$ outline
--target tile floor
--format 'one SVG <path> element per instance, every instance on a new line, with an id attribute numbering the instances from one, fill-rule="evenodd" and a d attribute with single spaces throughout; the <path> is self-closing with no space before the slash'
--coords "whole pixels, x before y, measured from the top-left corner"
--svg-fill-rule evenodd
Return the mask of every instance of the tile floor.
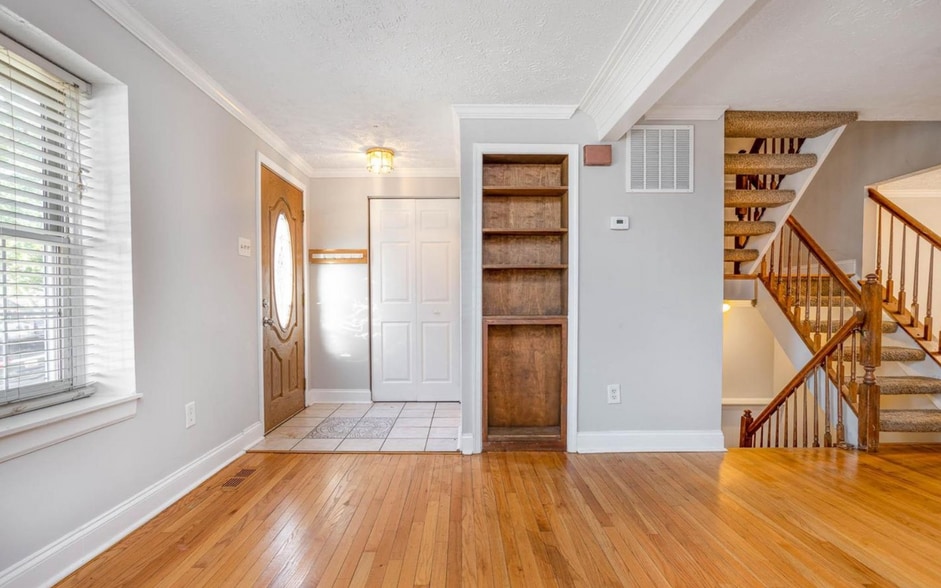
<path id="1" fill-rule="evenodd" d="M 429 452 L 457 451 L 461 409 L 459 402 L 378 402 L 369 404 L 313 404 L 271 432 L 249 451 L 322 452 Z"/>

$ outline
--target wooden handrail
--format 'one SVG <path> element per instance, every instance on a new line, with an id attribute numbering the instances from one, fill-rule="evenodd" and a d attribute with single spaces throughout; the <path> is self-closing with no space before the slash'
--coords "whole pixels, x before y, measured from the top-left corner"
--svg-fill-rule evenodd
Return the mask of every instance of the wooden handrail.
<path id="1" fill-rule="evenodd" d="M 850 318 L 814 355 L 811 359 L 774 398 L 768 405 L 747 427 L 746 433 L 749 437 L 754 434 L 774 412 L 783 405 L 797 387 L 803 383 L 806 377 L 823 363 L 827 356 L 834 352 L 840 344 L 844 342 L 863 324 L 865 317 L 865 312 L 859 311 Z"/>
<path id="2" fill-rule="evenodd" d="M 806 244 L 808 248 L 817 258 L 819 263 L 824 266 L 857 306 L 862 306 L 862 296 L 859 289 L 838 266 L 838 264 L 827 255 L 823 249 L 799 222 L 792 215 L 787 218 L 786 223 L 799 237 Z"/>
<path id="3" fill-rule="evenodd" d="M 877 190 L 873 188 L 868 189 L 870 198 L 898 218 L 907 225 L 914 231 L 930 242 L 935 247 L 941 249 L 941 237 L 888 199 Z"/>

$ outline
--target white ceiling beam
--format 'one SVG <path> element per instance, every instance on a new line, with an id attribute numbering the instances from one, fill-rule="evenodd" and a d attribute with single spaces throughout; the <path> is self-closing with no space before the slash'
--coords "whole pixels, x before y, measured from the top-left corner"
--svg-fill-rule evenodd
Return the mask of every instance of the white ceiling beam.
<path id="1" fill-rule="evenodd" d="M 756 0 L 644 0 L 641 6 L 629 24 L 615 48 L 590 86 L 579 107 L 593 118 L 598 130 L 599 140 L 612 141 L 620 139 L 725 33 L 748 9 Z"/>

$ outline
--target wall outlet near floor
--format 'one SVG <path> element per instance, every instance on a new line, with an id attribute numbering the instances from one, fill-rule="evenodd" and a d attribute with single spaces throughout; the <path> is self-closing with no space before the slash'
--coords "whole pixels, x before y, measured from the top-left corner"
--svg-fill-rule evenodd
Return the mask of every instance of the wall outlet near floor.
<path id="1" fill-rule="evenodd" d="M 608 384 L 607 387 L 607 402 L 610 404 L 617 404 L 621 403 L 621 392 L 619 384 Z"/>
<path id="2" fill-rule="evenodd" d="M 185 424 L 186 428 L 192 428 L 196 423 L 196 407 L 195 402 L 190 402 L 185 405 Z"/>

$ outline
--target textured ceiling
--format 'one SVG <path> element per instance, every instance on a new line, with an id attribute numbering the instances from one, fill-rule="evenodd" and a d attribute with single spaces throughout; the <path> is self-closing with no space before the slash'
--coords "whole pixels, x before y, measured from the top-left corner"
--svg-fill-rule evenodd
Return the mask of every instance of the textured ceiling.
<path id="1" fill-rule="evenodd" d="M 363 169 L 365 148 L 380 145 L 397 150 L 396 168 L 456 169 L 451 104 L 578 104 L 640 4 L 640 0 L 538 0 L 388 0 L 381 2 L 354 0 L 126 0 L 131 5 L 316 169 Z"/>
<path id="2" fill-rule="evenodd" d="M 817 0 L 768 0 L 759 2 L 661 100 L 657 106 L 728 105 L 735 109 L 830 110 L 857 110 L 863 120 L 941 120 L 941 0 L 843 0 L 824 2 Z"/>

